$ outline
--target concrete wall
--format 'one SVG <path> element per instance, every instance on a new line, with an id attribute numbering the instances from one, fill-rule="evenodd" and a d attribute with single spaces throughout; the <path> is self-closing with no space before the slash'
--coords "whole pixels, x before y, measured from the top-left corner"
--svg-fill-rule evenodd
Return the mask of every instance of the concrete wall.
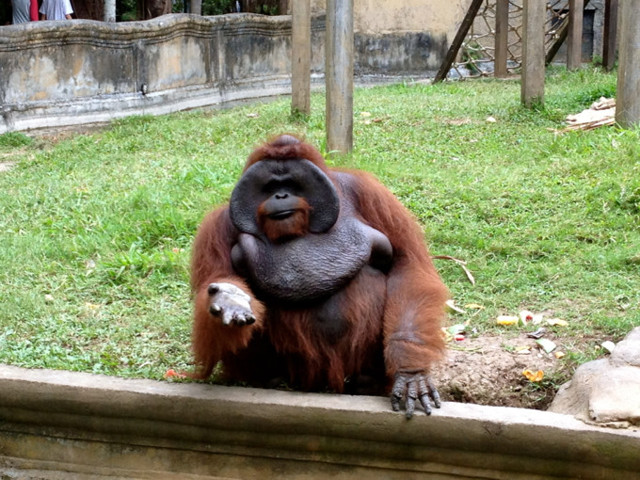
<path id="1" fill-rule="evenodd" d="M 0 478 L 49 480 L 72 479 L 262 479 L 421 479 L 487 479 L 538 480 L 556 478 L 631 480 L 640 478 L 640 432 L 590 427 L 568 416 L 541 411 L 447 403 L 429 417 L 418 413 L 409 422 L 402 413 L 392 412 L 388 399 L 379 397 L 313 394 L 192 384 L 175 384 L 145 380 L 128 380 L 82 373 L 25 369 L 0 365 Z"/>
<path id="2" fill-rule="evenodd" d="M 387 0 L 383 2 L 378 0 L 354 0 L 354 30 L 358 33 L 373 35 L 388 33 L 427 32 L 435 36 L 445 35 L 452 40 L 464 16 L 471 0 Z M 311 0 L 312 11 L 318 13 L 324 13 L 326 6 L 326 0 Z"/>
<path id="3" fill-rule="evenodd" d="M 132 114 L 161 114 L 184 109 L 290 93 L 290 49 L 291 17 L 242 14 L 209 17 L 182 14 L 164 16 L 150 21 L 110 24 L 85 20 L 42 22 L 0 27 L 0 132 L 105 121 Z M 356 37 L 355 71 L 358 76 L 429 76 L 438 68 L 447 47 L 447 38 L 444 32 L 433 34 L 426 27 L 420 31 L 401 33 L 359 33 Z M 324 63 L 324 16 L 315 16 L 312 23 L 312 71 L 321 79 Z"/>

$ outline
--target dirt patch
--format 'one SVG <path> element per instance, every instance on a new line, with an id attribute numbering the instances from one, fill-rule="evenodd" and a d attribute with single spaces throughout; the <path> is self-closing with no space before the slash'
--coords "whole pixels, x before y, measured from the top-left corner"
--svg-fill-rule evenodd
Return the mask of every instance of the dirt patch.
<path id="1" fill-rule="evenodd" d="M 53 143 L 72 138 L 79 135 L 87 135 L 105 130 L 109 128 L 111 122 L 100 122 L 98 123 L 91 123 L 78 125 L 51 127 L 46 127 L 35 129 L 33 129 L 23 132 L 31 137 L 44 139 Z"/>
<path id="2" fill-rule="evenodd" d="M 548 354 L 537 348 L 535 341 L 522 334 L 517 337 L 509 339 L 495 336 L 482 336 L 474 338 L 466 338 L 462 341 L 450 343 L 446 358 L 432 373 L 432 377 L 441 395 L 443 400 L 487 405 L 545 409 L 552 400 L 558 385 L 548 380 L 532 383 L 523 374 L 523 370 L 528 369 L 534 371 L 543 370 L 545 379 L 555 378 L 563 366 L 552 354 Z M 526 346 L 530 347 L 529 353 L 518 353 L 519 349 Z"/>

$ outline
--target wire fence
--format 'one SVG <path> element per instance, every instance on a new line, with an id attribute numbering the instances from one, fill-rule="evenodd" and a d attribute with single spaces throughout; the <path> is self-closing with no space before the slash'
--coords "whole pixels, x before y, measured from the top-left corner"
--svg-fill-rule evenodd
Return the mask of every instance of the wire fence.
<path id="1" fill-rule="evenodd" d="M 448 76 L 452 78 L 469 78 L 493 75 L 495 58 L 496 6 L 496 0 L 486 0 L 481 7 L 459 51 L 457 60 L 452 66 Z M 521 65 L 522 57 L 523 0 L 508 0 L 507 70 L 511 74 L 517 73 Z M 567 0 L 555 0 L 547 2 L 547 11 L 545 25 L 545 50 L 548 52 L 557 47 L 557 43 L 561 41 L 562 33 L 568 26 L 569 17 Z"/>

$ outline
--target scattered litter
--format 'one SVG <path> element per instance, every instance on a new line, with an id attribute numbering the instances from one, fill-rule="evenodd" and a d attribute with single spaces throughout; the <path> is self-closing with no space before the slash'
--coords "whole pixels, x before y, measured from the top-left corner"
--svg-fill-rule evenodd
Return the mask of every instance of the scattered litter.
<path id="1" fill-rule="evenodd" d="M 257 113 L 248 113 L 246 116 L 249 118 L 259 118 L 259 114 Z"/>
<path id="2" fill-rule="evenodd" d="M 554 318 L 546 320 L 546 323 L 552 326 L 568 326 L 568 322 L 565 320 L 564 320 L 557 318 Z"/>
<path id="3" fill-rule="evenodd" d="M 166 379 L 172 379 L 176 378 L 178 379 L 182 379 L 186 378 L 186 374 L 179 372 L 177 372 L 173 369 L 169 369 L 165 372 L 164 377 Z"/>
<path id="4" fill-rule="evenodd" d="M 540 328 L 534 332 L 527 333 L 527 337 L 535 339 L 539 339 L 543 337 L 546 332 L 546 329 L 542 327 Z"/>
<path id="5" fill-rule="evenodd" d="M 541 369 L 535 372 L 531 371 L 533 370 L 525 369 L 522 373 L 529 381 L 534 382 L 540 382 L 544 377 L 544 373 Z"/>
<path id="6" fill-rule="evenodd" d="M 448 333 L 454 336 L 460 334 L 464 334 L 467 327 L 463 324 L 455 324 L 457 325 L 450 326 L 447 330 Z"/>
<path id="7" fill-rule="evenodd" d="M 452 299 L 450 299 L 446 301 L 446 306 L 452 311 L 463 314 L 467 312 L 466 311 L 459 307 L 455 305 L 455 301 Z"/>
<path id="8" fill-rule="evenodd" d="M 530 323 L 536 325 L 542 322 L 543 314 L 535 314 L 527 310 L 523 310 L 519 312 L 520 319 L 523 325 L 526 325 Z"/>
<path id="9" fill-rule="evenodd" d="M 486 122 L 491 123 L 496 123 L 497 121 L 494 116 L 489 116 L 486 118 Z"/>
<path id="10" fill-rule="evenodd" d="M 364 118 L 371 117 L 372 114 L 369 112 L 364 111 L 360 113 L 360 116 Z"/>
<path id="11" fill-rule="evenodd" d="M 481 305 L 475 303 L 472 303 L 464 305 L 464 308 L 468 309 L 479 310 L 483 310 L 485 307 Z"/>
<path id="12" fill-rule="evenodd" d="M 515 348 L 516 355 L 517 354 L 523 355 L 527 354 L 530 354 L 531 352 L 531 347 L 529 346 L 519 346 Z"/>
<path id="13" fill-rule="evenodd" d="M 444 340 L 448 343 L 454 340 L 458 342 L 465 340 L 466 326 L 465 324 L 458 324 L 447 327 L 442 327 L 442 333 Z"/>
<path id="14" fill-rule="evenodd" d="M 45 302 L 50 303 L 51 303 L 55 300 L 54 299 L 53 295 L 49 294 L 45 294 L 44 297 Z"/>
<path id="15" fill-rule="evenodd" d="M 475 279 L 469 270 L 466 266 L 466 262 L 462 260 L 446 255 L 438 255 L 436 256 L 432 256 L 433 259 L 437 259 L 448 260 L 456 262 L 462 268 L 471 284 L 475 286 Z"/>
<path id="16" fill-rule="evenodd" d="M 496 318 L 496 323 L 500 325 L 510 326 L 515 325 L 519 322 L 519 317 L 517 316 L 501 315 Z"/>
<path id="17" fill-rule="evenodd" d="M 561 351 L 556 351 L 554 354 L 554 356 L 558 359 L 560 359 L 564 357 L 565 355 L 565 353 Z"/>
<path id="18" fill-rule="evenodd" d="M 611 341 L 604 341 L 606 342 L 602 342 L 601 347 L 606 350 L 609 354 L 611 354 L 615 348 L 615 343 Z"/>
<path id="19" fill-rule="evenodd" d="M 542 338 L 537 340 L 536 341 L 536 342 L 543 351 L 548 354 L 555 350 L 557 346 L 554 342 L 548 339 Z"/>
<path id="20" fill-rule="evenodd" d="M 478 346 L 464 347 L 460 345 L 456 344 L 452 344 L 449 348 L 453 350 L 460 351 L 469 352 L 473 353 L 478 352 L 482 353 L 483 352 L 483 348 L 482 346 Z"/>

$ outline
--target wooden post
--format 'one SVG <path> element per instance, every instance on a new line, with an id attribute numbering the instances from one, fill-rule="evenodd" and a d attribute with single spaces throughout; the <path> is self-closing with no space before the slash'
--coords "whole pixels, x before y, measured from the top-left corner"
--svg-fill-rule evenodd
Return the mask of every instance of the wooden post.
<path id="1" fill-rule="evenodd" d="M 292 114 L 299 114 L 310 115 L 310 80 L 311 58 L 311 25 L 310 0 L 295 0 L 292 4 L 292 36 L 291 40 L 292 48 L 292 99 L 291 110 Z"/>
<path id="2" fill-rule="evenodd" d="M 509 0 L 497 0 L 496 7 L 495 45 L 494 76 L 498 78 L 505 78 L 508 74 L 507 68 L 508 54 L 509 12 Z"/>
<path id="3" fill-rule="evenodd" d="M 620 3 L 620 44 L 617 88 L 616 109 L 616 121 L 624 127 L 640 124 L 640 27 L 640 2 L 627 0 Z"/>
<path id="4" fill-rule="evenodd" d="M 524 0 L 523 18 L 522 63 L 521 100 L 524 105 L 529 107 L 544 102 L 545 56 L 544 41 L 544 28 L 546 9 L 546 3 L 539 0 Z"/>
<path id="5" fill-rule="evenodd" d="M 580 69 L 582 62 L 582 38 L 583 22 L 584 0 L 569 0 L 569 29 L 567 49 L 567 68 L 571 70 Z"/>
<path id="6" fill-rule="evenodd" d="M 555 36 L 555 40 L 551 46 L 547 51 L 545 64 L 548 65 L 552 62 L 561 46 L 565 43 L 568 35 L 568 28 L 569 18 L 566 18 L 566 21 L 563 21 L 557 31 Z M 585 7 L 589 4 L 590 0 L 584 0 L 584 5 Z"/>
<path id="7" fill-rule="evenodd" d="M 327 147 L 328 151 L 351 152 L 353 145 L 353 82 L 354 66 L 353 61 L 354 43 L 353 20 L 353 0 L 327 0 L 326 7 L 326 40 L 325 44 L 326 54 L 325 76 L 326 80 L 326 113 Z"/>
<path id="8" fill-rule="evenodd" d="M 603 59 L 603 66 L 607 71 L 611 71 L 614 66 L 616 57 L 617 35 L 618 2 L 619 0 L 605 0 L 604 24 Z"/>
<path id="9" fill-rule="evenodd" d="M 437 83 L 445 80 L 453 62 L 476 16 L 478 11 L 484 0 L 473 0 L 453 41 L 439 69 L 434 78 L 433 83 Z"/>

